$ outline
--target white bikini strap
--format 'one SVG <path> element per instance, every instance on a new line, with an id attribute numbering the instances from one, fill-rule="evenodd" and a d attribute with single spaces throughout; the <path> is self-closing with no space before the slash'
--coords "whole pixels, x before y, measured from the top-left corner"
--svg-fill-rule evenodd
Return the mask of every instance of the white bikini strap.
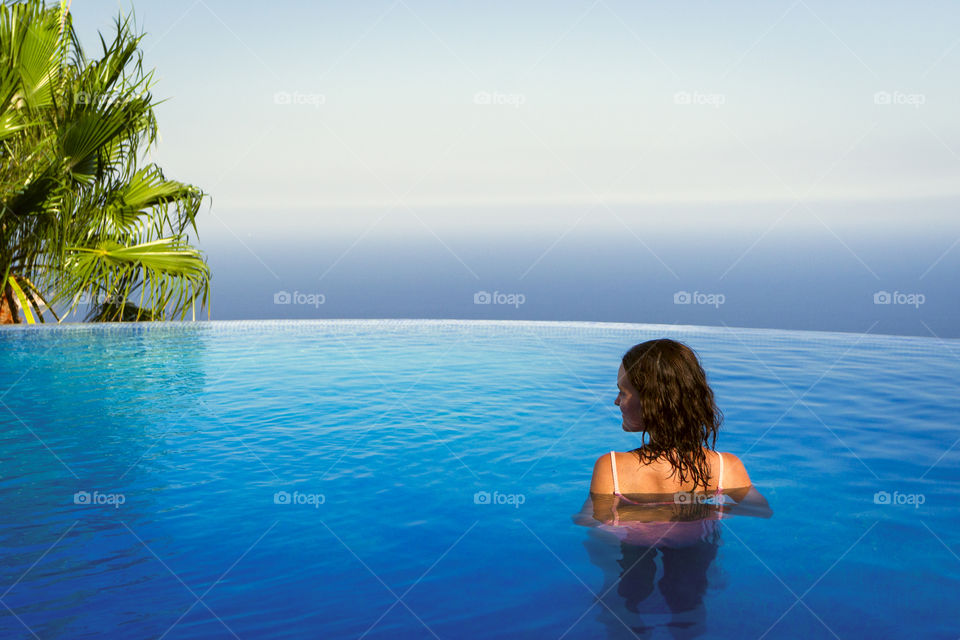
<path id="1" fill-rule="evenodd" d="M 723 453 L 717 452 L 720 459 L 720 470 L 718 480 L 718 486 L 717 491 L 720 492 L 722 491 L 722 485 L 724 464 L 722 454 Z"/>
<path id="2" fill-rule="evenodd" d="M 615 494 L 620 494 L 619 490 L 617 472 L 615 452 L 611 450 L 610 454 L 612 474 L 613 475 L 614 491 Z"/>

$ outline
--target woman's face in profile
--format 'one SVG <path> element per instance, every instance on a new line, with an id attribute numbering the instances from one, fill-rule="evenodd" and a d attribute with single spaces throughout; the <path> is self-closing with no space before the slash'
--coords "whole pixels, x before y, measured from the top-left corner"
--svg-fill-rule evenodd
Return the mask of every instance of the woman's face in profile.
<path id="1" fill-rule="evenodd" d="M 622 416 L 622 427 L 624 431 L 631 432 L 638 432 L 643 431 L 643 423 L 638 394 L 636 389 L 628 377 L 622 363 L 618 372 L 618 394 L 616 398 L 615 403 L 620 409 Z"/>

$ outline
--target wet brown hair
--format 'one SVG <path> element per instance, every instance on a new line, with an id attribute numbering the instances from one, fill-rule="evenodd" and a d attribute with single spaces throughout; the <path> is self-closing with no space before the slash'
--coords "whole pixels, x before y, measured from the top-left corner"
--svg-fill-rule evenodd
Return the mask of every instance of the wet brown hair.
<path id="1" fill-rule="evenodd" d="M 638 392 L 643 425 L 643 436 L 649 434 L 650 440 L 634 451 L 642 464 L 665 458 L 673 468 L 671 477 L 678 475 L 681 483 L 692 477 L 695 491 L 701 484 L 706 491 L 710 471 L 702 446 L 714 449 L 717 435 L 723 419 L 696 353 L 685 344 L 669 339 L 655 339 L 633 346 L 623 356 L 622 363 L 628 378 Z"/>

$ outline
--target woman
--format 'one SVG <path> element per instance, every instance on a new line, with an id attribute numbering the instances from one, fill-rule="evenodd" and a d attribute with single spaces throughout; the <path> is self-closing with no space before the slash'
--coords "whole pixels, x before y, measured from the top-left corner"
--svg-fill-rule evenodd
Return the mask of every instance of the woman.
<path id="1" fill-rule="evenodd" d="M 635 345 L 623 356 L 618 375 L 618 394 L 614 403 L 621 409 L 623 430 L 643 434 L 644 445 L 630 452 L 611 452 L 600 456 L 594 466 L 590 489 L 594 518 L 623 540 L 646 545 L 682 546 L 714 534 L 717 513 L 737 512 L 769 518 L 769 505 L 755 489 L 741 460 L 732 453 L 714 451 L 716 439 L 723 418 L 696 354 L 686 345 L 670 339 L 658 339 Z M 730 503 L 741 504 L 742 508 L 730 508 Z"/>
<path id="2" fill-rule="evenodd" d="M 619 392 L 614 403 L 621 409 L 623 430 L 642 434 L 644 445 L 630 452 L 610 452 L 599 457 L 594 465 L 590 494 L 575 522 L 592 528 L 584 545 L 591 559 L 605 574 L 604 594 L 614 588 L 623 601 L 623 611 L 604 607 L 614 616 L 610 626 L 619 626 L 629 619 L 633 630 L 651 630 L 652 614 L 664 614 L 655 601 L 643 612 L 640 605 L 653 593 L 658 569 L 654 558 L 661 555 L 663 571 L 658 586 L 671 617 L 664 625 L 674 631 L 683 628 L 692 638 L 705 630 L 706 613 L 703 602 L 711 566 L 718 554 L 720 539 L 719 517 L 735 514 L 769 517 L 773 514 L 762 495 L 755 489 L 740 459 L 731 453 L 713 450 L 722 418 L 695 352 L 685 345 L 667 338 L 635 345 L 623 356 L 617 380 Z M 610 534 L 620 541 L 616 546 L 610 545 Z M 633 615 L 642 616 L 637 624 L 633 624 Z"/>
<path id="3" fill-rule="evenodd" d="M 712 450 L 723 418 L 696 354 L 684 344 L 668 339 L 658 339 L 634 346 L 624 355 L 618 373 L 619 394 L 614 401 L 622 413 L 622 426 L 625 431 L 649 434 L 651 440 L 634 451 L 602 455 L 595 463 L 590 492 L 599 494 L 634 493 L 667 493 L 715 490 L 719 486 L 729 489 L 750 488 L 751 481 L 740 459 L 731 453 L 721 454 Z M 723 465 L 723 478 L 719 475 Z"/>

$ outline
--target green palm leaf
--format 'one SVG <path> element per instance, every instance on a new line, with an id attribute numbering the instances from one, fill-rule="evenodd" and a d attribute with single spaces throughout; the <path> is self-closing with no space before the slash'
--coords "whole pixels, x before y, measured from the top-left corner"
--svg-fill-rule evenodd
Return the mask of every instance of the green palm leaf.
<path id="1" fill-rule="evenodd" d="M 20 304 L 21 309 L 28 324 L 36 324 L 30 310 L 30 305 L 26 296 L 18 284 L 14 276 L 10 276 L 7 280 Z"/>
<path id="2" fill-rule="evenodd" d="M 129 18 L 117 18 L 114 38 L 101 40 L 103 55 L 88 62 L 81 49 L 64 2 L 58 8 L 46 8 L 41 0 L 26 0 L 0 4 L 0 268 L 1 283 L 14 279 L 25 299 L 24 316 L 31 320 L 30 303 L 43 322 L 41 305 L 53 312 L 52 306 L 70 299 L 70 310 L 76 309 L 78 293 L 94 294 L 95 320 L 161 319 L 195 312 L 195 303 L 209 307 L 210 270 L 202 255 L 183 236 L 188 226 L 196 230 L 195 218 L 205 193 L 190 184 L 167 179 L 157 165 L 140 166 L 140 155 L 155 142 L 157 127 L 150 90 L 154 73 L 142 70 L 141 35 L 133 34 Z"/>

